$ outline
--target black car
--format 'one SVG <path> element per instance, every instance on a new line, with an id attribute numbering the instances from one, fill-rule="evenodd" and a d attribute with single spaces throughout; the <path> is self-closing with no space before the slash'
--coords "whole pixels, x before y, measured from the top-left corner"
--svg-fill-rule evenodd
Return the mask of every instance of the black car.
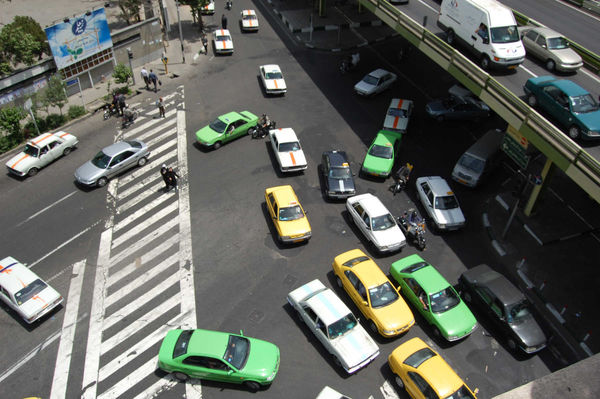
<path id="1" fill-rule="evenodd" d="M 532 354 L 541 350 L 546 346 L 546 336 L 534 318 L 530 310 L 530 305 L 523 293 L 516 288 L 507 278 L 493 270 L 484 263 L 463 273 L 459 278 L 459 282 L 465 302 L 485 312 L 496 328 L 505 336 L 508 347 L 513 350 L 519 349 L 528 354 Z"/>
<path id="2" fill-rule="evenodd" d="M 426 112 L 433 118 L 439 121 L 448 120 L 478 120 L 490 116 L 490 110 L 488 106 L 480 101 L 469 97 L 464 98 L 453 96 L 448 97 L 448 98 L 440 100 L 434 100 L 426 105 Z"/>
<path id="3" fill-rule="evenodd" d="M 325 193 L 328 198 L 343 199 L 356 195 L 355 186 L 352 173 L 346 153 L 343 151 L 335 151 L 327 151 L 322 154 L 322 171 L 325 188 Z"/>

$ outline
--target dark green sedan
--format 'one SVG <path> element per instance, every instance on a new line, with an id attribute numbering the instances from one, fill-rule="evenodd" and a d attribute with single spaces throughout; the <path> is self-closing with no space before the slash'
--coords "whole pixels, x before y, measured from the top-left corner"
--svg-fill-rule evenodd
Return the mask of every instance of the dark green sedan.
<path id="1" fill-rule="evenodd" d="M 218 149 L 223 144 L 247 134 L 249 129 L 257 125 L 258 117 L 249 111 L 242 111 L 240 112 L 230 112 L 220 116 L 208 125 L 197 131 L 196 136 L 198 143 L 204 146 Z"/>
<path id="2" fill-rule="evenodd" d="M 270 385 L 274 379 L 278 371 L 280 359 L 280 352 L 278 347 L 271 343 L 257 339 L 235 334 L 199 329 L 193 330 L 185 330 L 177 329 L 168 332 L 161 345 L 158 357 L 158 367 L 166 372 L 173 373 L 174 377 L 181 381 L 194 378 L 239 384 L 244 384 L 250 391 L 256 391 L 262 386 Z"/>
<path id="3" fill-rule="evenodd" d="M 399 150 L 402 135 L 401 133 L 384 130 L 380 130 L 377 134 L 374 140 L 366 154 L 362 166 L 361 171 L 365 174 L 374 176 L 387 178 L 390 174 L 397 154 Z"/>
<path id="4" fill-rule="evenodd" d="M 470 310 L 454 289 L 435 268 L 418 255 L 414 254 L 394 262 L 391 267 L 390 273 L 400 286 L 402 292 L 409 301 L 434 328 L 435 334 L 441 336 L 448 341 L 454 341 L 464 338 L 473 332 L 477 326 L 477 321 Z"/>

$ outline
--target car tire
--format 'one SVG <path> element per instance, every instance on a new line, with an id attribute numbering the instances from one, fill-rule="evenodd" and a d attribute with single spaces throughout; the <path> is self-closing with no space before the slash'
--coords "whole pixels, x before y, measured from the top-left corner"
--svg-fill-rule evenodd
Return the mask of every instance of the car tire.
<path id="1" fill-rule="evenodd" d="M 438 327 L 434 326 L 433 328 L 434 328 L 433 332 L 435 337 L 438 339 L 440 339 L 444 338 L 442 333 L 441 332 Z"/>
<path id="2" fill-rule="evenodd" d="M 217 141 L 214 145 L 214 149 L 216 150 L 220 148 L 222 145 L 223 144 L 219 141 Z"/>
<path id="3" fill-rule="evenodd" d="M 399 388 L 404 389 L 404 383 L 400 377 L 398 376 L 396 376 L 395 379 L 395 381 Z"/>
<path id="4" fill-rule="evenodd" d="M 341 280 L 338 275 L 337 277 L 336 275 L 336 281 L 337 285 L 339 288 L 343 288 L 343 285 Z"/>
<path id="5" fill-rule="evenodd" d="M 507 344 L 507 345 L 511 351 L 515 352 L 517 348 L 516 342 L 512 339 L 508 339 Z"/>
<path id="6" fill-rule="evenodd" d="M 569 137 L 574 140 L 578 139 L 580 136 L 580 129 L 578 126 L 574 125 L 573 125 L 569 128 L 568 133 Z"/>
<path id="7" fill-rule="evenodd" d="M 372 332 L 376 334 L 379 334 L 379 331 L 376 324 L 371 320 L 369 320 L 369 327 Z"/>
<path id="8" fill-rule="evenodd" d="M 260 384 L 254 381 L 246 381 L 242 384 L 251 392 L 257 392 L 260 388 Z"/>
<path id="9" fill-rule="evenodd" d="M 66 156 L 70 154 L 72 150 L 72 147 L 69 147 L 65 148 L 63 152 L 63 156 Z"/>
<path id="10" fill-rule="evenodd" d="M 103 187 L 108 183 L 108 179 L 106 177 L 102 177 L 97 180 L 96 185 L 99 187 Z"/>
<path id="11" fill-rule="evenodd" d="M 30 168 L 27 174 L 30 177 L 32 177 L 36 175 L 39 171 L 39 169 L 35 167 L 31 167 L 33 168 Z"/>
<path id="12" fill-rule="evenodd" d="M 489 69 L 490 65 L 490 60 L 488 56 L 487 55 L 483 55 L 480 61 L 480 65 L 482 69 L 487 71 Z"/>
<path id="13" fill-rule="evenodd" d="M 147 158 L 145 157 L 143 157 L 139 159 L 137 165 L 140 167 L 144 166 L 147 162 Z"/>
<path id="14" fill-rule="evenodd" d="M 548 71 L 552 72 L 554 71 L 556 66 L 554 61 L 550 59 L 549 58 L 546 62 L 545 66 Z"/>
<path id="15" fill-rule="evenodd" d="M 453 30 L 451 29 L 449 30 L 448 31 L 446 37 L 446 41 L 448 44 L 453 45 L 455 40 L 455 34 Z"/>
<path id="16" fill-rule="evenodd" d="M 534 94 L 529 94 L 527 97 L 527 104 L 531 107 L 533 108 L 536 107 L 537 103 L 537 99 Z"/>
<path id="17" fill-rule="evenodd" d="M 186 374 L 181 372 L 174 372 L 172 374 L 174 378 L 181 382 L 184 382 L 188 380 L 189 378 L 190 377 Z"/>

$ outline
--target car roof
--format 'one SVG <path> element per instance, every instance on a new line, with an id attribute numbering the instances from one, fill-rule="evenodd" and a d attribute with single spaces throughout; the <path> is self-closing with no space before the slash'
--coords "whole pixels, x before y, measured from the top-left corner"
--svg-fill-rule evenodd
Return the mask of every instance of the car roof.
<path id="1" fill-rule="evenodd" d="M 351 312 L 349 308 L 335 294 L 331 289 L 328 288 L 311 297 L 305 301 L 310 307 L 325 324 L 328 325 L 338 320 Z"/>
<path id="2" fill-rule="evenodd" d="M 449 282 L 440 274 L 438 270 L 426 261 L 425 262 L 429 264 L 424 267 L 417 270 L 411 274 L 419 283 L 425 292 L 429 294 L 435 293 L 449 286 Z"/>
<path id="3" fill-rule="evenodd" d="M 328 158 L 330 163 L 332 167 L 341 167 L 343 166 L 348 167 L 349 165 L 348 166 L 349 161 L 348 161 L 346 153 L 343 151 L 332 150 L 334 151 L 328 151 L 324 152 L 324 155 Z"/>
<path id="4" fill-rule="evenodd" d="M 388 109 L 390 108 L 401 109 L 407 110 L 413 102 L 412 100 L 405 99 L 393 98 L 390 103 L 390 105 Z"/>
<path id="5" fill-rule="evenodd" d="M 273 72 L 276 71 L 281 72 L 281 71 L 280 67 L 276 64 L 268 64 L 266 65 L 262 65 L 262 67 L 265 71 L 269 72 Z"/>
<path id="6" fill-rule="evenodd" d="M 272 187 L 266 190 L 272 193 L 279 207 L 282 207 L 294 205 L 299 205 L 298 199 L 291 185 L 286 185 L 282 186 Z"/>
<path id="7" fill-rule="evenodd" d="M 503 275 L 493 270 L 488 265 L 482 264 L 468 270 L 465 274 L 469 280 L 482 286 L 489 288 L 492 293 L 505 305 L 516 304 L 525 298 L 524 294 L 519 290 Z"/>
<path id="8" fill-rule="evenodd" d="M 550 37 L 564 37 L 561 34 L 547 27 L 536 27 L 532 29 L 531 30 L 535 31 L 543 36 L 547 38 Z"/>
<path id="9" fill-rule="evenodd" d="M 47 140 L 56 136 L 60 136 L 61 133 L 64 134 L 65 132 L 59 132 L 54 134 L 50 133 L 45 133 L 38 136 L 28 141 L 27 144 L 29 144 L 36 147 L 42 147 L 47 143 L 45 143 Z"/>
<path id="10" fill-rule="evenodd" d="M 205 355 L 219 358 L 223 358 L 230 334 L 222 332 L 209 330 L 195 329 L 191 337 L 188 346 L 187 354 L 201 355 Z"/>
<path id="11" fill-rule="evenodd" d="M 368 74 L 370 75 L 377 78 L 381 78 L 383 76 L 387 74 L 389 74 L 390 73 L 386 70 L 380 68 L 375 70 Z"/>
<path id="12" fill-rule="evenodd" d="M 131 149 L 132 147 L 130 144 L 125 141 L 120 141 L 102 149 L 102 152 L 108 156 L 112 157 L 128 149 Z"/>
<path id="13" fill-rule="evenodd" d="M 242 10 L 242 14 L 245 15 L 256 15 L 256 14 L 255 10 L 251 9 L 245 9 L 247 10 Z"/>
<path id="14" fill-rule="evenodd" d="M 584 89 L 580 86 L 573 82 L 569 80 L 556 80 L 551 83 L 555 86 L 559 88 L 569 96 L 578 96 L 588 94 L 590 93 Z"/>
<path id="15" fill-rule="evenodd" d="M 401 133 L 394 132 L 386 130 L 380 130 L 376 135 L 373 144 L 376 144 L 384 146 L 391 146 L 397 141 L 401 139 Z"/>
<path id="16" fill-rule="evenodd" d="M 13 257 L 6 257 L 0 261 L 0 285 L 10 293 L 14 295 L 17 292 L 34 281 L 39 278 L 36 274 Z"/>
<path id="17" fill-rule="evenodd" d="M 299 141 L 293 129 L 291 128 L 277 128 L 274 133 L 279 143 L 288 142 L 294 142 Z"/>
<path id="18" fill-rule="evenodd" d="M 215 34 L 224 35 L 226 35 L 231 36 L 229 30 L 227 29 L 218 29 L 214 31 Z"/>
<path id="19" fill-rule="evenodd" d="M 369 260 L 363 261 L 357 264 L 353 267 L 351 269 L 359 278 L 367 289 L 377 286 L 389 281 L 387 277 L 379 267 L 373 260 L 374 259 L 369 258 Z"/>
<path id="20" fill-rule="evenodd" d="M 370 193 L 366 193 L 353 197 L 361 204 L 365 210 L 368 210 L 370 217 L 377 216 L 387 214 L 390 212 L 383 204 L 379 199 L 379 198 Z"/>
<path id="21" fill-rule="evenodd" d="M 239 118 L 246 119 L 247 119 L 244 115 L 238 112 L 234 111 L 230 112 L 219 116 L 220 117 L 218 118 L 227 123 L 231 123 L 232 122 L 241 119 Z"/>
<path id="22" fill-rule="evenodd" d="M 417 184 L 423 181 L 427 181 L 431 189 L 435 196 L 439 196 L 454 195 L 453 191 L 451 189 L 445 179 L 439 176 L 428 176 L 424 177 L 417 178 Z M 452 194 L 448 194 L 449 191 Z"/>

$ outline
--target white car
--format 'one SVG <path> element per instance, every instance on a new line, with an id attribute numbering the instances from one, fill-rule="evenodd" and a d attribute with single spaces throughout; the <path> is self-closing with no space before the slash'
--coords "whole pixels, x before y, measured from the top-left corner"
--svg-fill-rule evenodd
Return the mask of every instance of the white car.
<path id="1" fill-rule="evenodd" d="M 346 202 L 346 208 L 356 225 L 370 242 L 381 252 L 390 252 L 398 250 L 407 245 L 406 239 L 392 215 L 389 211 L 377 197 L 369 193 L 365 193 L 348 198 Z"/>
<path id="2" fill-rule="evenodd" d="M 270 141 L 281 172 L 295 172 L 302 171 L 307 169 L 307 162 L 303 151 L 299 141 L 293 129 L 291 128 L 279 128 L 277 129 L 270 130 L 269 135 Z"/>
<path id="3" fill-rule="evenodd" d="M 335 390 L 328 386 L 325 386 L 321 391 L 316 398 L 317 399 L 352 399 L 347 396 Z"/>
<path id="4" fill-rule="evenodd" d="M 34 322 L 61 304 L 63 298 L 59 293 L 40 278 L 35 273 L 15 259 L 11 257 L 6 257 L 0 261 L 0 297 L 9 307 L 15 311 L 29 324 Z"/>
<path id="5" fill-rule="evenodd" d="M 386 114 L 384 122 L 384 129 L 403 133 L 407 133 L 407 128 L 413 109 L 413 101 L 404 99 L 393 98 L 391 102 Z"/>
<path id="6" fill-rule="evenodd" d="M 39 170 L 58 158 L 63 155 L 67 155 L 78 145 L 78 140 L 75 136 L 63 131 L 55 133 L 45 133 L 27 142 L 23 151 L 16 155 L 7 162 L 6 165 L 10 173 L 19 176 L 34 176 Z"/>
<path id="7" fill-rule="evenodd" d="M 264 65 L 259 67 L 259 71 L 262 82 L 264 87 L 267 94 L 282 94 L 286 93 L 287 89 L 285 81 L 283 75 L 279 66 L 274 64 L 270 65 Z"/>
<path id="8" fill-rule="evenodd" d="M 229 30 L 225 29 L 218 29 L 214 31 L 213 36 L 214 51 L 218 54 L 233 54 L 234 48 L 232 38 Z"/>
<path id="9" fill-rule="evenodd" d="M 416 180 L 416 187 L 419 198 L 430 218 L 439 230 L 455 230 L 464 226 L 466 221 L 457 199 L 454 193 L 450 188 L 446 181 L 440 176 L 429 176 L 427 177 L 421 177 Z"/>
<path id="10" fill-rule="evenodd" d="M 335 294 L 332 290 L 324 286 L 320 280 L 316 279 L 288 293 L 287 299 L 290 304 L 298 313 L 308 328 L 333 356 L 334 362 L 342 367 L 347 373 L 351 374 L 373 361 L 379 354 L 379 349 L 377 345 L 357 320 L 350 310 Z"/>
<path id="11" fill-rule="evenodd" d="M 259 23 L 255 10 L 242 10 L 241 15 L 241 27 L 243 31 L 258 31 L 259 27 Z"/>
<path id="12" fill-rule="evenodd" d="M 210 0 L 209 3 L 202 7 L 201 8 L 200 10 L 202 15 L 210 15 L 214 14 L 215 10 L 215 5 L 213 0 Z"/>
<path id="13" fill-rule="evenodd" d="M 396 81 L 397 77 L 394 73 L 381 69 L 377 69 L 367 75 L 353 87 L 358 95 L 369 96 L 382 92 L 388 88 Z"/>

